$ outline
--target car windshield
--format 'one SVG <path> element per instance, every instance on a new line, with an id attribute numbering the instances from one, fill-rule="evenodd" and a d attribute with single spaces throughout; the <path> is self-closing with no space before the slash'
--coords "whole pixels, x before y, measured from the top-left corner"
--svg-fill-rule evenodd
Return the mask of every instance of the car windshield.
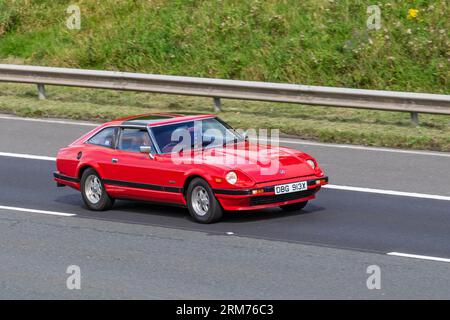
<path id="1" fill-rule="evenodd" d="M 210 118 L 205 119 L 151 127 L 151 130 L 161 153 L 170 153 L 174 151 L 186 150 L 190 148 L 205 148 L 221 146 L 229 143 L 233 143 L 244 140 L 243 136 L 232 129 L 229 125 L 217 118 Z"/>

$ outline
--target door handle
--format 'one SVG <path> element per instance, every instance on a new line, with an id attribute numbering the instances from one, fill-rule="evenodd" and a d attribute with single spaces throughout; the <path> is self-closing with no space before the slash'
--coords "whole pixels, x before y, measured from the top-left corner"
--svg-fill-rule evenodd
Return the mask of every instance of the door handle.
<path id="1" fill-rule="evenodd" d="M 112 163 L 117 163 L 120 161 L 116 158 L 112 158 Z"/>

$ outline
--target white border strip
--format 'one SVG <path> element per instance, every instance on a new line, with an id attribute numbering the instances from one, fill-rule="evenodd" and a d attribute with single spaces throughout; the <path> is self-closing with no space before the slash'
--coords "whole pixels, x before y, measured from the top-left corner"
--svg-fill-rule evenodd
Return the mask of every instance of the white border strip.
<path id="1" fill-rule="evenodd" d="M 77 215 L 75 214 L 74 214 L 59 212 L 49 211 L 32 209 L 16 207 L 4 206 L 0 206 L 0 210 L 5 210 L 18 211 L 22 212 L 35 213 L 49 215 L 57 216 L 72 217 Z"/>
<path id="2" fill-rule="evenodd" d="M 419 255 L 409 254 L 394 252 L 390 252 L 386 255 L 395 256 L 409 258 L 425 260 L 436 261 L 441 262 L 445 262 L 450 263 L 450 259 L 437 257 L 427 256 Z"/>
<path id="3" fill-rule="evenodd" d="M 419 193 L 405 192 L 389 190 L 377 189 L 357 187 L 334 185 L 331 184 L 323 186 L 323 188 L 341 190 L 358 192 L 371 193 L 388 195 L 420 198 L 438 200 L 450 201 L 450 196 L 446 196 L 426 194 Z"/>
<path id="4" fill-rule="evenodd" d="M 0 152 L 0 156 L 9 157 L 20 158 L 38 160 L 53 161 L 57 161 L 55 157 L 41 156 L 25 154 L 12 153 L 4 152 Z"/>

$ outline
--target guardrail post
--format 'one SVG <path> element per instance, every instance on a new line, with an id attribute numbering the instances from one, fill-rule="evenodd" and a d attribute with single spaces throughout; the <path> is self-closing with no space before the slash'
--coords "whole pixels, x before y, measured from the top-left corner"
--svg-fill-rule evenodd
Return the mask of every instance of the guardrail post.
<path id="1" fill-rule="evenodd" d="M 214 111 L 216 112 L 220 112 L 221 110 L 221 99 L 218 97 L 214 97 Z"/>
<path id="2" fill-rule="evenodd" d="M 416 112 L 412 112 L 410 113 L 411 117 L 411 120 L 413 124 L 418 125 L 419 123 L 419 114 Z"/>
<path id="3" fill-rule="evenodd" d="M 46 98 L 45 85 L 43 84 L 37 84 L 38 90 L 38 96 L 39 100 L 45 100 Z"/>

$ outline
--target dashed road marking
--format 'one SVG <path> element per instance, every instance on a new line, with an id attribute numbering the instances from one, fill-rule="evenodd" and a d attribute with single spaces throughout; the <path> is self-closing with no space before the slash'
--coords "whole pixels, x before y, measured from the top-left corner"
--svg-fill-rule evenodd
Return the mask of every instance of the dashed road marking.
<path id="1" fill-rule="evenodd" d="M 417 259 L 434 261 L 450 263 L 450 259 L 430 256 L 419 255 L 402 253 L 396 252 L 390 252 L 386 255 L 401 257 Z"/>
<path id="2" fill-rule="evenodd" d="M 25 208 L 16 207 L 6 206 L 0 206 L 0 210 L 7 210 L 23 212 L 32 213 L 42 214 L 49 215 L 57 216 L 72 217 L 77 215 L 75 214 L 67 213 L 52 211 L 40 210 Z"/>

